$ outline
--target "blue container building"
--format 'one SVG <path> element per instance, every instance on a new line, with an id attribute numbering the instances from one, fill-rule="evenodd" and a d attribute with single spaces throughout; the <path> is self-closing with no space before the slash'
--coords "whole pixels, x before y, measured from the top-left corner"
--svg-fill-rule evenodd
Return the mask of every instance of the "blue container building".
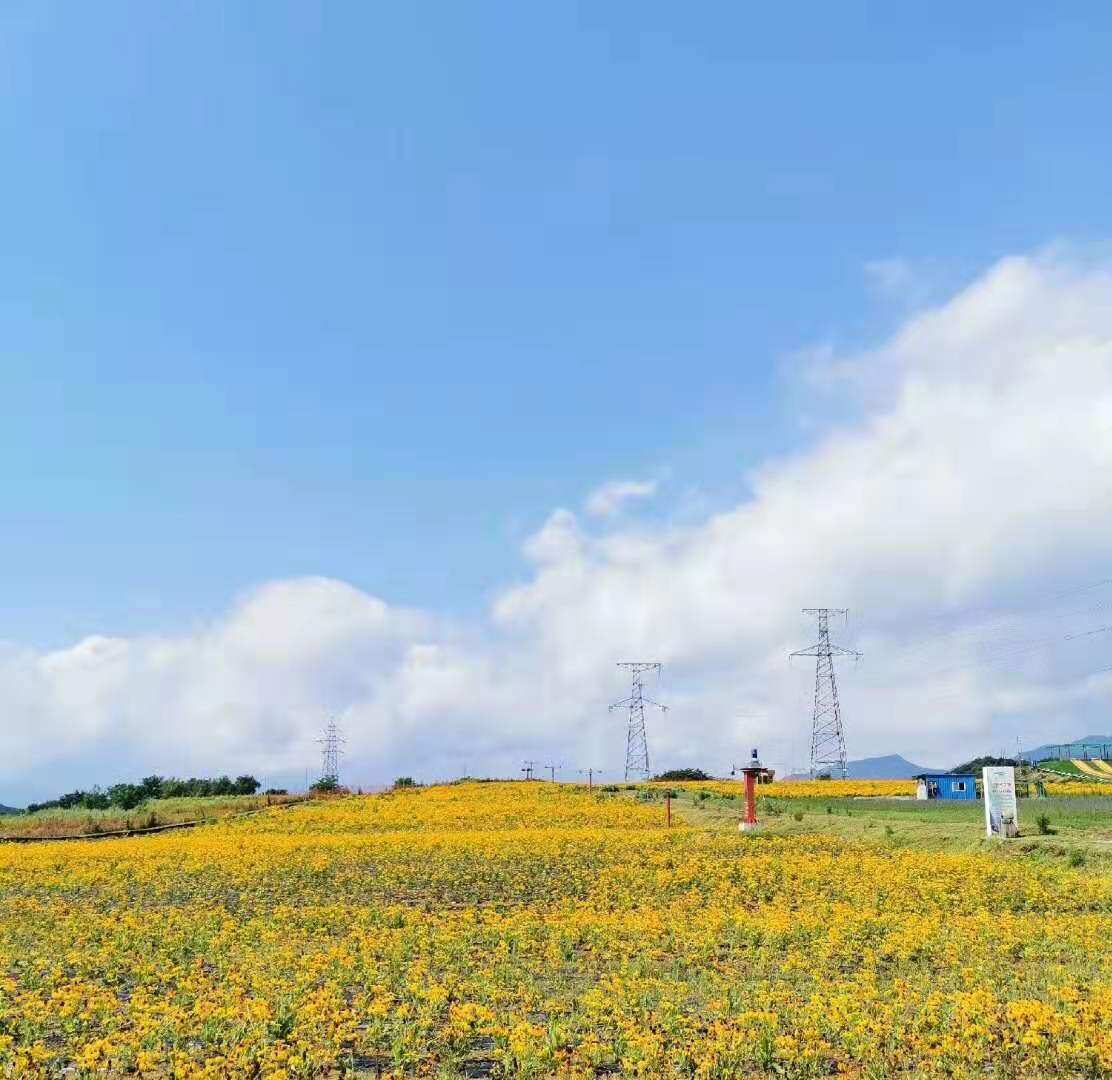
<path id="1" fill-rule="evenodd" d="M 924 773 L 913 777 L 917 782 L 917 799 L 973 800 L 977 798 L 976 774 Z"/>

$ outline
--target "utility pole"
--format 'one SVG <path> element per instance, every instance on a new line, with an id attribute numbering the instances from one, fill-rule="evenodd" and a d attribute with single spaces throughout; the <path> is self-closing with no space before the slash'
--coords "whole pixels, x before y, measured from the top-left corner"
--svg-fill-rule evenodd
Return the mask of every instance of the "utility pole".
<path id="1" fill-rule="evenodd" d="M 538 763 L 534 760 L 526 760 L 521 771 L 525 774 L 526 781 L 534 779 L 534 771 Z"/>
<path id="2" fill-rule="evenodd" d="M 837 771 L 842 779 L 847 777 L 846 749 L 833 658 L 837 656 L 848 656 L 860 660 L 861 653 L 833 644 L 830 639 L 829 620 L 831 615 L 848 616 L 848 609 L 806 608 L 802 613 L 817 617 L 819 640 L 808 648 L 791 653 L 790 657 L 801 656 L 816 657 L 816 675 L 813 717 L 810 774 L 812 779 L 823 770 Z"/>
<path id="3" fill-rule="evenodd" d="M 589 792 L 593 790 L 593 774 L 601 770 L 593 768 L 588 768 L 586 769 L 578 769 L 577 772 L 582 775 L 588 775 L 588 780 Z"/>
<path id="4" fill-rule="evenodd" d="M 339 785 L 339 763 L 344 751 L 342 747 L 345 741 L 340 730 L 334 721 L 330 721 L 326 728 L 322 737 L 316 741 L 322 746 L 322 769 L 321 780 L 332 780 L 335 785 Z"/>
<path id="5" fill-rule="evenodd" d="M 628 669 L 631 673 L 631 696 L 609 706 L 611 713 L 616 709 L 628 709 L 627 748 L 626 753 L 625 778 L 628 782 L 632 773 L 646 781 L 650 775 L 650 769 L 645 722 L 644 705 L 648 704 L 665 712 L 668 708 L 643 696 L 642 676 L 645 671 L 656 671 L 659 675 L 662 665 L 658 662 L 618 662 L 617 667 Z"/>
<path id="6" fill-rule="evenodd" d="M 556 782 L 556 771 L 562 768 L 562 764 L 548 764 L 543 767 L 550 771 L 550 777 L 552 782 Z"/>

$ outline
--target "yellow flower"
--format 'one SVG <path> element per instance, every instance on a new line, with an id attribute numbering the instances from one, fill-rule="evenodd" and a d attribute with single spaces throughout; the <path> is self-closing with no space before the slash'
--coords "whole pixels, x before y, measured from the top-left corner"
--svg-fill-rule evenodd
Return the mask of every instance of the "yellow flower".
<path id="1" fill-rule="evenodd" d="M 1105 1075 L 1112 1071 L 1112 991 L 1107 944 L 1112 938 L 1112 878 L 1101 868 L 1073 870 L 992 853 L 933 853 L 806 834 L 747 838 L 679 823 L 666 828 L 659 803 L 638 803 L 635 792 L 588 792 L 577 785 L 518 783 L 452 785 L 310 804 L 188 832 L 79 845 L 0 846 L 0 1077 L 52 1077 L 74 1065 L 86 1075 L 326 1078 L 368 1062 L 397 1077 L 447 1073 L 473 1058 L 523 1076 L 594 1076 L 600 1069 L 647 1077 L 852 1076 Z M 761 794 L 838 794 L 833 782 L 770 785 Z M 849 781 L 854 794 L 894 794 L 887 782 Z M 739 785 L 708 781 L 707 787 L 735 794 Z"/>

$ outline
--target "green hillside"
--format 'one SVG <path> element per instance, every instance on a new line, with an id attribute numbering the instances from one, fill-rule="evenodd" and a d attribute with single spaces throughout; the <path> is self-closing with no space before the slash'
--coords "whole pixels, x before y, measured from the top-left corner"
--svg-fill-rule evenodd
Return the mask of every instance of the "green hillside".
<path id="1" fill-rule="evenodd" d="M 1082 778 L 1082 773 L 1071 760 L 1063 759 L 1046 759 L 1038 763 L 1038 768 L 1044 771 L 1058 774 L 1064 777 L 1071 778 Z"/>
<path id="2" fill-rule="evenodd" d="M 1089 783 L 1098 783 L 1107 782 L 1112 789 L 1112 775 L 1103 776 L 1093 771 L 1086 771 L 1073 760 L 1055 759 L 1048 759 L 1038 763 L 1038 769 L 1045 775 L 1050 778 L 1070 781 L 1074 780 Z"/>

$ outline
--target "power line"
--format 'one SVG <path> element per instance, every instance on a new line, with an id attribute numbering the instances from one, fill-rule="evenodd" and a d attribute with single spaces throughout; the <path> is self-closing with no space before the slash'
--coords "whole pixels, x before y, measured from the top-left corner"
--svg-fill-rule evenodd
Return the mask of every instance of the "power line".
<path id="1" fill-rule="evenodd" d="M 829 620 L 831 614 L 848 617 L 848 609 L 805 608 L 802 613 L 815 616 L 818 624 L 819 640 L 808 648 L 791 653 L 790 656 L 816 657 L 816 675 L 813 716 L 810 772 L 813 779 L 821 771 L 836 769 L 843 779 L 847 777 L 847 757 L 833 660 L 835 656 L 850 656 L 857 660 L 861 653 L 833 644 L 830 639 Z"/>
<path id="2" fill-rule="evenodd" d="M 1112 632 L 1112 626 L 1102 626 L 1092 629 L 1065 635 L 1056 635 L 1011 642 L 1002 642 L 995 645 L 988 643 L 981 643 L 982 647 L 991 653 L 974 659 L 948 665 L 920 675 L 920 679 L 929 680 L 945 674 L 983 667 L 992 667 L 998 663 L 1060 645 L 1065 642 L 1077 641 L 1103 633 Z M 872 683 L 869 688 L 874 690 L 897 689 L 902 687 L 903 683 Z"/>
<path id="3" fill-rule="evenodd" d="M 629 781 L 631 774 L 646 780 L 650 777 L 650 769 L 644 710 L 645 703 L 667 712 L 667 707 L 643 696 L 643 675 L 647 671 L 661 672 L 662 664 L 658 662 L 619 662 L 617 666 L 631 671 L 631 693 L 629 697 L 609 706 L 609 710 L 628 708 L 627 746 L 626 751 L 625 780 Z"/>
<path id="4" fill-rule="evenodd" d="M 1091 636 L 1102 633 L 1107 633 L 1112 631 L 1112 626 L 1108 625 L 1104 625 L 1087 631 L 1066 635 L 1065 640 L 1073 640 Z"/>
<path id="5" fill-rule="evenodd" d="M 962 626 L 923 635 L 904 645 L 884 651 L 887 660 L 901 659 L 906 655 L 922 652 L 924 645 L 947 638 L 989 635 L 1004 632 L 1019 632 L 1021 624 L 1040 619 L 1063 619 L 1086 614 L 1093 614 L 1107 609 L 1112 600 L 1100 600 L 1094 607 L 1078 608 L 1063 612 L 1040 610 L 1039 605 L 1053 604 L 1066 598 L 1112 586 L 1112 578 L 1095 581 L 1054 594 L 1032 599 L 1027 610 L 1004 614 L 993 608 L 983 608 L 964 613 L 964 618 L 978 617 L 991 618 L 995 621 L 987 625 Z M 951 616 L 940 614 L 930 621 L 934 622 Z M 1008 621 L 998 621 L 1002 618 Z"/>

